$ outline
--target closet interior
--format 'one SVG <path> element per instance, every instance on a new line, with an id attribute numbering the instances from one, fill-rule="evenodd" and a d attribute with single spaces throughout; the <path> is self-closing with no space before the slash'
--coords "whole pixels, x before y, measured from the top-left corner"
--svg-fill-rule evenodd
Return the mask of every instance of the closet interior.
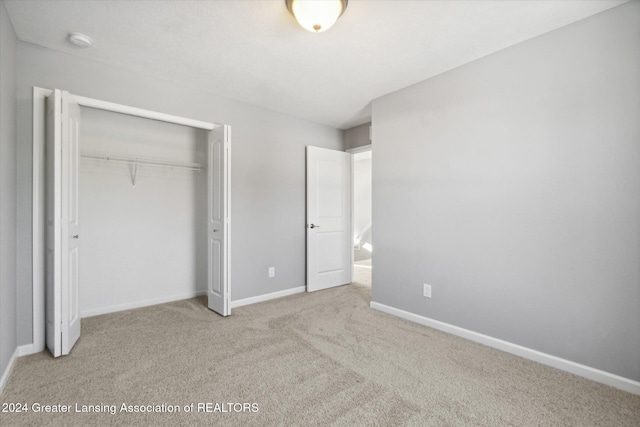
<path id="1" fill-rule="evenodd" d="M 79 137 L 79 215 L 81 219 L 80 285 L 79 296 L 80 316 L 85 317 L 205 294 L 207 287 L 207 161 L 208 131 L 194 128 L 91 108 L 83 107 Z"/>

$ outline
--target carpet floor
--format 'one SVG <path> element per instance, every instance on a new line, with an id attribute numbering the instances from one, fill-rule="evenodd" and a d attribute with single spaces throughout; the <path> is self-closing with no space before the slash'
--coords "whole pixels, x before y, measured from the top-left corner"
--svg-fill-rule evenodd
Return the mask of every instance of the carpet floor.
<path id="1" fill-rule="evenodd" d="M 317 425 L 360 426 L 640 426 L 640 397 L 370 309 L 369 269 L 357 268 L 357 283 L 310 294 L 299 294 L 277 300 L 234 309 L 231 317 L 225 319 L 207 310 L 204 297 L 83 319 L 81 338 L 70 356 L 54 359 L 46 352 L 18 358 L 0 402 L 26 404 L 27 413 L 0 413 L 2 427 L 21 425 L 81 426 L 96 425 L 136 425 L 313 426 Z M 72 413 L 44 413 L 41 405 L 64 405 L 47 410 L 69 408 Z M 166 410 L 178 405 L 175 413 Z"/>

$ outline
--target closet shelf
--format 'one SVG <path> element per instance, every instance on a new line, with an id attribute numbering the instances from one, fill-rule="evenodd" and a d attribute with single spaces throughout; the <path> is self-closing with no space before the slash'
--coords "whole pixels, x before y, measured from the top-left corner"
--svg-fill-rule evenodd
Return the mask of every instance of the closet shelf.
<path id="1" fill-rule="evenodd" d="M 162 159 L 142 156 L 132 156 L 100 152 L 82 152 L 80 157 L 113 162 L 126 163 L 134 165 L 143 165 L 181 169 L 197 171 L 203 169 L 199 163 L 181 162 L 170 161 Z"/>
<path id="2" fill-rule="evenodd" d="M 200 171 L 202 168 L 199 163 L 179 162 L 170 161 L 162 159 L 140 156 L 129 156 L 125 155 L 100 152 L 91 152 L 87 151 L 80 154 L 82 158 L 86 158 L 106 161 L 107 162 L 125 163 L 131 165 L 130 171 L 131 175 L 131 183 L 135 188 L 138 169 L 138 167 L 143 165 L 146 166 L 163 167 L 173 169 L 177 169 L 195 171 Z"/>

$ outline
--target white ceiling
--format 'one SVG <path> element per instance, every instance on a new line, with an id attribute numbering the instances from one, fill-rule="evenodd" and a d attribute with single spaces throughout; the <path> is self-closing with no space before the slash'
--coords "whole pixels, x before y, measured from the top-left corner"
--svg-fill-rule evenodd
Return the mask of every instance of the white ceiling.
<path id="1" fill-rule="evenodd" d="M 626 1 L 417 1 L 351 0 L 346 11 L 333 28 L 321 34 L 312 34 L 299 27 L 286 8 L 284 0 L 229 1 L 6 1 L 8 13 L 20 40 L 96 61 L 196 87 L 218 95 L 342 129 L 350 128 L 370 120 L 370 103 L 374 99 L 523 41 L 618 5 Z M 65 39 L 71 31 L 87 33 L 95 42 L 91 49 L 81 49 L 70 45 Z"/>

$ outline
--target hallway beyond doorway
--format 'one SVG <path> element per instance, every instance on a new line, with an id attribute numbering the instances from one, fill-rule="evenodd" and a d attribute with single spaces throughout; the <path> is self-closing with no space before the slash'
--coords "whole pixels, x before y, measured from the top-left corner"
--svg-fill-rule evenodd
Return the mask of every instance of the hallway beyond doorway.
<path id="1" fill-rule="evenodd" d="M 358 261 L 354 262 L 354 273 L 353 282 L 356 283 L 371 287 L 372 266 L 372 262 L 371 258 L 366 260 Z"/>

